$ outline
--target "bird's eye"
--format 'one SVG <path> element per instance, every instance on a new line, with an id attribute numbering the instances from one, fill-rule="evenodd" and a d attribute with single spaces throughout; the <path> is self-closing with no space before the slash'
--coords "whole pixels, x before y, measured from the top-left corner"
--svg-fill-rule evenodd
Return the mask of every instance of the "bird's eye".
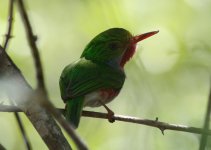
<path id="1" fill-rule="evenodd" d="M 113 50 L 115 50 L 119 48 L 120 48 L 120 42 L 114 41 L 116 42 L 110 42 L 109 44 L 109 48 Z"/>

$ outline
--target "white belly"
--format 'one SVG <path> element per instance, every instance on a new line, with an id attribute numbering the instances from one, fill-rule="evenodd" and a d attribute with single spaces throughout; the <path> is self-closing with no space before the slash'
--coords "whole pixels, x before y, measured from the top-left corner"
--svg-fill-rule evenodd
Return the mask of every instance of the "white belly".
<path id="1" fill-rule="evenodd" d="M 101 102 L 105 104 L 108 103 L 116 97 L 117 95 L 112 96 L 105 92 L 102 93 L 101 91 L 97 91 L 90 93 L 86 95 L 85 96 L 84 107 L 86 106 L 93 107 L 97 107 L 102 106 Z"/>

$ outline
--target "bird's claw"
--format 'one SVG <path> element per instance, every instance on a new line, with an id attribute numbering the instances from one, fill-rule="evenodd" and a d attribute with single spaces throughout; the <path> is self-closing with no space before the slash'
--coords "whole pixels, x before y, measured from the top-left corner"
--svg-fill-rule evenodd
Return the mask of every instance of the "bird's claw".
<path id="1" fill-rule="evenodd" d="M 108 111 L 107 117 L 109 122 L 112 123 L 114 123 L 115 122 L 114 113 L 113 111 Z"/>
<path id="2" fill-rule="evenodd" d="M 100 102 L 104 107 L 107 111 L 108 112 L 107 115 L 108 121 L 111 123 L 115 122 L 114 116 L 114 112 L 111 110 L 100 100 Z"/>

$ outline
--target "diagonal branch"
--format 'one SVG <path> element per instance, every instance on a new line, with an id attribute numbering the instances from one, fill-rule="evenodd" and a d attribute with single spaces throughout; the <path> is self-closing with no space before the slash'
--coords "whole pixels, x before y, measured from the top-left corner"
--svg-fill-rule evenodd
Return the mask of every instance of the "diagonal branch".
<path id="1" fill-rule="evenodd" d="M 7 26 L 8 28 L 7 33 L 5 35 L 4 50 L 5 52 L 7 48 L 8 47 L 10 38 L 12 37 L 11 32 L 12 34 L 13 20 L 14 4 L 14 0 L 10 0 L 9 5 L 8 26 Z M 17 112 L 14 112 L 14 117 L 15 115 L 16 120 L 21 132 L 24 142 L 26 146 L 27 150 L 30 150 L 31 149 L 30 142 L 27 136 L 24 128 L 23 123 L 21 119 L 21 118 Z M 11 104 L 15 104 L 14 103 L 11 99 Z"/>
<path id="2" fill-rule="evenodd" d="M 14 115 L 18 125 L 21 132 L 21 134 L 23 138 L 25 145 L 27 149 L 27 150 L 31 150 L 31 144 L 26 133 L 23 123 L 19 114 L 17 113 L 19 112 L 14 112 Z M 12 100 L 10 100 L 12 105 L 14 105 L 14 101 Z"/>
<path id="3" fill-rule="evenodd" d="M 117 121 L 119 121 L 131 123 L 140 124 L 148 126 L 155 127 L 161 130 L 162 133 L 164 133 L 164 130 L 172 130 L 184 132 L 199 134 L 203 134 L 211 136 L 211 130 L 206 130 L 199 128 L 195 127 L 191 127 L 183 125 L 171 124 L 163 122 L 158 121 L 157 117 L 155 120 L 145 119 L 143 119 L 135 117 L 120 115 L 114 115 L 113 118 Z M 97 118 L 106 119 L 108 118 L 107 113 L 94 112 L 90 111 L 83 111 L 82 114 L 82 116 L 86 117 Z M 0 106 L 0 112 L 22 112 L 22 110 L 15 106 L 1 105 Z M 64 109 L 56 109 L 62 113 L 64 112 Z"/>
<path id="4" fill-rule="evenodd" d="M 14 0 L 10 0 L 9 7 L 9 13 L 8 22 L 8 26 L 7 33 L 5 35 L 5 40 L 3 48 L 4 46 L 4 49 L 5 51 L 8 45 L 8 41 L 9 43 L 10 38 L 12 38 L 11 32 L 12 33 L 13 19 L 14 5 Z"/>
<path id="5" fill-rule="evenodd" d="M 38 97 L 27 96 L 24 93 L 28 93 L 26 94 L 34 93 L 34 91 L 31 87 L 27 82 L 19 69 L 13 62 L 0 45 L 0 81 L 7 81 L 6 85 L 2 85 L 5 92 L 10 94 L 10 98 L 17 102 L 19 101 L 19 105 L 18 107 L 24 112 L 35 128 L 41 137 L 48 147 L 50 149 L 54 149 L 69 150 L 71 149 L 69 144 L 64 136 L 61 131 L 61 130 L 55 121 L 50 114 L 37 103 L 36 99 L 38 99 Z M 17 89 L 22 89 L 20 90 L 25 92 L 21 94 L 24 98 L 24 102 L 25 103 L 20 103 L 19 95 L 22 93 L 18 93 L 18 97 L 17 94 Z M 33 97 L 33 100 L 29 102 L 28 99 L 32 99 Z M 10 85 L 8 89 L 7 85 Z M 2 92 L 2 88 L 1 90 L 0 92 Z"/>
<path id="6" fill-rule="evenodd" d="M 88 148 L 81 138 L 78 135 L 72 126 L 72 125 L 69 124 L 64 118 L 58 110 L 56 109 L 55 108 L 52 104 L 53 103 L 49 103 L 49 101 L 46 101 L 43 106 L 47 111 L 53 115 L 56 119 L 69 135 L 72 139 L 78 148 L 80 150 L 88 150 Z M 46 100 L 48 99 L 43 99 Z"/>
<path id="7" fill-rule="evenodd" d="M 31 52 L 32 52 L 36 70 L 37 78 L 37 96 L 39 97 L 37 102 L 56 118 L 57 120 L 67 132 L 71 137 L 79 149 L 87 149 L 87 147 L 79 137 L 76 133 L 72 126 L 68 123 L 54 107 L 50 101 L 49 101 L 46 88 L 45 87 L 43 72 L 42 66 L 38 49 L 36 43 L 37 38 L 38 37 L 34 36 L 26 10 L 24 4 L 22 0 L 18 0 L 18 4 L 20 13 L 25 26 L 28 41 L 31 48 Z"/>
<path id="8" fill-rule="evenodd" d="M 209 130 L 209 125 L 211 110 L 211 90 L 210 88 L 209 98 L 208 99 L 207 110 L 205 116 L 204 125 L 203 129 L 205 130 Z M 206 134 L 203 133 L 201 137 L 200 143 L 199 150 L 205 150 L 207 142 L 207 138 L 208 138 Z M 210 87 L 211 89 L 211 86 Z"/>
<path id="9" fill-rule="evenodd" d="M 17 121 L 20 129 L 25 143 L 27 150 L 31 150 L 31 145 L 28 138 L 26 134 L 26 132 L 23 125 L 22 121 L 18 113 L 16 111 L 14 114 Z"/>
<path id="10" fill-rule="evenodd" d="M 37 36 L 34 35 L 33 32 L 30 22 L 28 18 L 28 16 L 26 12 L 24 4 L 22 0 L 17 0 L 18 5 L 21 16 L 24 23 L 27 35 L 27 39 L 29 44 L 31 48 L 31 50 L 33 57 L 36 70 L 37 83 L 37 87 L 38 89 L 40 88 L 46 92 L 44 80 L 44 78 L 42 66 L 38 49 L 36 44 Z"/>
<path id="11" fill-rule="evenodd" d="M 6 150 L 5 147 L 2 146 L 4 145 L 0 144 L 0 150 Z"/>

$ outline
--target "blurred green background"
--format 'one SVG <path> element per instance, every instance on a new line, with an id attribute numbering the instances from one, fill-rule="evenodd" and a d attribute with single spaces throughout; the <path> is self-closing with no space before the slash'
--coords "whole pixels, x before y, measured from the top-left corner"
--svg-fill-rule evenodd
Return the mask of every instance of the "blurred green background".
<path id="1" fill-rule="evenodd" d="M 107 105 L 117 114 L 128 115 L 151 119 L 158 117 L 160 121 L 191 126 L 202 127 L 210 85 L 211 53 L 211 1 L 207 0 L 129 0 L 60 0 L 43 1 L 41 0 L 31 1 L 27 0 L 26 3 L 29 16 L 35 33 L 38 37 L 38 46 L 41 54 L 47 87 L 52 101 L 56 107 L 64 108 L 64 105 L 60 97 L 58 82 L 61 71 L 68 64 L 78 59 L 87 43 L 97 34 L 111 27 L 122 27 L 131 31 L 134 35 L 154 30 L 160 30 L 159 34 L 140 43 L 136 53 L 134 57 L 125 67 L 127 78 L 124 86 L 119 96 L 112 102 Z M 111 124 L 106 120 L 82 117 L 79 129 L 77 130 L 80 135 L 92 150 L 125 150 L 129 149 L 134 150 L 189 150 L 198 150 L 200 136 L 194 134 L 171 131 L 166 131 L 164 137 L 158 129 L 129 123 L 117 122 Z M 36 82 L 33 63 L 29 48 L 26 41 L 25 32 L 18 12 L 16 7 L 13 36 L 8 49 L 9 54 L 15 62 L 21 69 L 27 80 L 35 87 Z M 15 122 L 13 114 L 9 113 L 0 113 L 0 143 L 5 146 L 8 150 L 21 150 L 25 148 L 20 132 Z M 22 115 L 27 132 L 34 149 L 45 150 L 47 148 L 31 124 L 26 117 Z M 4 36 L 7 26 L 8 1 L 0 0 L 0 42 L 4 42 Z M 100 111 L 105 112 L 104 108 L 86 108 L 87 110 Z M 0 102 L 5 102 L 3 97 Z"/>

